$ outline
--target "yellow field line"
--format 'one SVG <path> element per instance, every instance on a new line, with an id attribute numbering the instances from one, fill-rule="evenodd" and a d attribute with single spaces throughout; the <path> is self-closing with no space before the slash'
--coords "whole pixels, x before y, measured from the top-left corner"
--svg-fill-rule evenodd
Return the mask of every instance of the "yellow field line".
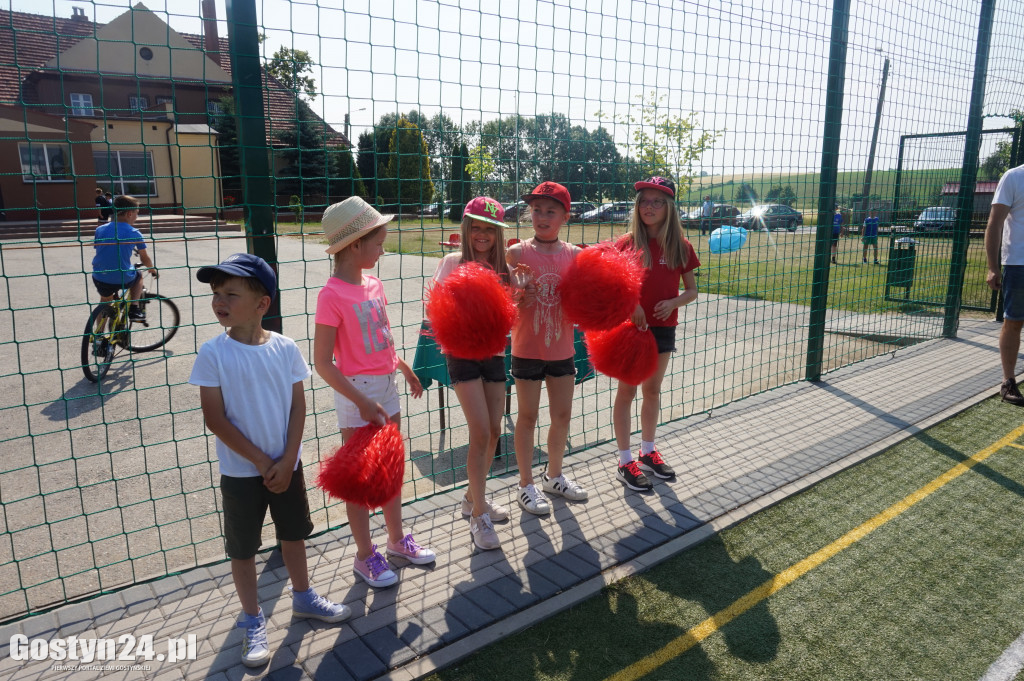
<path id="1" fill-rule="evenodd" d="M 773 577 L 675 639 L 659 650 L 643 658 L 608 678 L 607 681 L 633 681 L 647 675 L 700 642 L 748 610 L 855 543 L 953 480 L 967 472 L 975 465 L 1006 446 L 1024 448 L 1014 442 L 1024 434 L 1024 424 L 996 442 L 981 450 L 967 460 L 954 466 L 943 474 L 828 545 Z"/>

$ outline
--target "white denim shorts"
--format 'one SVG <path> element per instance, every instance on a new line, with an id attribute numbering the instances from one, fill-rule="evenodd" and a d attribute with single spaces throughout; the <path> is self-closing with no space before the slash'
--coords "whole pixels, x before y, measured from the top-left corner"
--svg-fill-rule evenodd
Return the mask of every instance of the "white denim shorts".
<path id="1" fill-rule="evenodd" d="M 349 381 L 353 386 L 368 398 L 382 405 L 387 414 L 391 417 L 400 412 L 400 398 L 398 393 L 395 373 L 380 375 L 367 375 L 345 376 L 345 380 Z M 339 429 L 350 428 L 356 428 L 369 424 L 360 415 L 358 407 L 351 401 L 339 393 L 335 391 L 334 395 Z"/>

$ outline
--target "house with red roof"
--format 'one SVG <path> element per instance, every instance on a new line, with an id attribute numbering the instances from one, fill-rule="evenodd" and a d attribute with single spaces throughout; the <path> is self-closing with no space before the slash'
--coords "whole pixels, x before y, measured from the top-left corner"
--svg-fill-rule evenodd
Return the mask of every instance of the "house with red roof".
<path id="1" fill-rule="evenodd" d="M 0 10 L 0 213 L 6 220 L 95 219 L 95 189 L 134 195 L 153 211 L 176 214 L 216 214 L 225 204 L 217 131 L 212 125 L 220 112 L 220 100 L 231 93 L 232 81 L 228 42 L 218 36 L 213 0 L 203 0 L 203 36 L 176 32 L 158 15 L 139 3 L 107 24 L 93 22 L 77 7 L 69 18 Z M 264 71 L 264 100 L 268 146 L 275 146 L 278 131 L 293 128 L 296 117 L 296 95 Z M 327 126 L 329 141 L 338 147 L 351 148 L 347 138 Z M 272 168 L 284 163 L 272 157 Z"/>

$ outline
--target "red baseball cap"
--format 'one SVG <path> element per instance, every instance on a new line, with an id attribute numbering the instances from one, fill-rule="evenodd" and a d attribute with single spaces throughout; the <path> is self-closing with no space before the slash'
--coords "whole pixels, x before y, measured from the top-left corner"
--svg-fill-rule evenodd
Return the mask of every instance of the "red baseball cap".
<path id="1" fill-rule="evenodd" d="M 563 185 L 550 181 L 546 181 L 539 184 L 531 193 L 520 196 L 522 200 L 528 203 L 533 199 L 542 198 L 548 198 L 559 202 L 567 212 L 571 212 L 571 198 L 569 192 Z"/>
<path id="2" fill-rule="evenodd" d="M 473 199 L 466 205 L 463 217 L 469 217 L 500 226 L 504 226 L 504 208 L 499 202 L 490 197 L 481 196 Z"/>
<path id="3" fill-rule="evenodd" d="M 675 196 L 675 184 L 669 179 L 659 176 L 653 176 L 647 180 L 634 183 L 634 189 L 638 192 L 644 189 L 654 189 L 665 193 L 674 198 Z"/>

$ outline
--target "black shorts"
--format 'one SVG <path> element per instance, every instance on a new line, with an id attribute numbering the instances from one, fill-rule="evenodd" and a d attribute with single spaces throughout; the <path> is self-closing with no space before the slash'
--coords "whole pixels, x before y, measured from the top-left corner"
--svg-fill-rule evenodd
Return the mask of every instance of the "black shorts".
<path id="1" fill-rule="evenodd" d="M 542 380 L 546 377 L 555 378 L 566 376 L 576 376 L 575 361 L 573 357 L 562 360 L 550 361 L 528 358 L 521 358 L 513 355 L 511 359 L 511 374 L 517 380 Z"/>
<path id="2" fill-rule="evenodd" d="M 485 360 L 470 360 L 447 356 L 445 358 L 448 371 L 452 385 L 462 382 L 480 379 L 484 382 L 499 382 L 504 383 L 506 379 L 504 360 L 504 355 L 497 355 Z"/>
<path id="3" fill-rule="evenodd" d="M 675 352 L 676 348 L 675 342 L 676 326 L 650 326 L 648 327 L 654 336 L 657 345 L 658 354 L 669 353 Z"/>
<path id="4" fill-rule="evenodd" d="M 263 524 L 268 507 L 275 526 L 276 536 L 279 541 L 297 541 L 306 539 L 313 532 L 301 463 L 293 473 L 288 489 L 279 494 L 272 493 L 264 486 L 262 477 L 239 477 L 221 476 L 221 492 L 224 516 L 224 531 L 227 555 L 233 559 L 251 559 L 260 549 Z"/>
<path id="5" fill-rule="evenodd" d="M 141 275 L 136 272 L 134 277 L 131 280 L 125 279 L 123 283 L 110 283 L 101 281 L 93 277 L 93 282 L 95 287 L 101 296 L 112 296 L 118 293 L 123 289 L 127 289 L 131 287 Z"/>

